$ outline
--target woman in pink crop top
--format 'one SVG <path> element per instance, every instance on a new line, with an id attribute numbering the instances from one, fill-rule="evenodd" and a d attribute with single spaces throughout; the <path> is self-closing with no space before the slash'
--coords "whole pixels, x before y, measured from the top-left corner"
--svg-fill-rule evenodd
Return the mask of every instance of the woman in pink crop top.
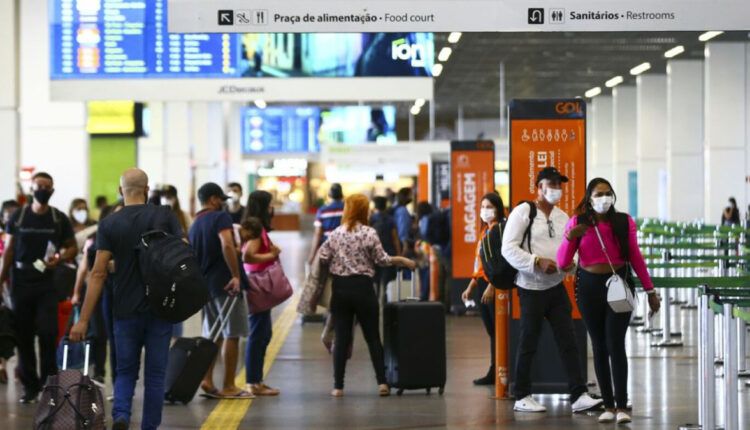
<path id="1" fill-rule="evenodd" d="M 617 212 L 614 206 L 616 195 L 609 182 L 601 178 L 595 178 L 588 184 L 585 196 L 567 225 L 563 241 L 557 253 L 558 268 L 570 265 L 577 251 L 579 259 L 576 284 L 576 301 L 592 341 L 595 371 L 606 410 L 599 418 L 600 422 L 613 422 L 624 423 L 631 422 L 626 410 L 628 395 L 627 390 L 628 364 L 625 346 L 625 338 L 632 313 L 615 313 L 608 304 L 606 282 L 612 274 L 612 270 L 593 227 L 598 228 L 608 254 L 617 273 L 625 279 L 631 277 L 629 262 L 648 294 L 649 306 L 653 312 L 658 312 L 661 303 L 654 289 L 637 242 L 635 222 L 628 214 Z M 614 380 L 614 395 L 612 384 Z"/>

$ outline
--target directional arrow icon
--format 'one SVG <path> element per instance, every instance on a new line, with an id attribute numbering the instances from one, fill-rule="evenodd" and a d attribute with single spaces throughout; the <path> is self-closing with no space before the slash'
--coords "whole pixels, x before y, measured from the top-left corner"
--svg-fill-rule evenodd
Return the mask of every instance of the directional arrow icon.
<path id="1" fill-rule="evenodd" d="M 545 13 L 543 8 L 528 8 L 528 24 L 544 24 L 544 17 Z"/>
<path id="2" fill-rule="evenodd" d="M 234 25 L 234 11 L 232 10 L 219 10 L 218 13 L 218 25 L 220 25 L 224 26 L 229 25 L 229 26 Z"/>

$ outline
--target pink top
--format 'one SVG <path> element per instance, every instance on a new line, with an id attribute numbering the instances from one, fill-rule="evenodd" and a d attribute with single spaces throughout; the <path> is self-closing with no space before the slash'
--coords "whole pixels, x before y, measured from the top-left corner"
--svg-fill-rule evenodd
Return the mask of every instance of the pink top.
<path id="1" fill-rule="evenodd" d="M 256 272 L 261 271 L 269 267 L 274 264 L 276 260 L 272 260 L 267 262 L 255 264 L 243 263 L 243 266 L 246 273 Z M 257 249 L 257 254 L 263 254 L 270 253 L 271 249 L 271 243 L 269 238 L 265 229 L 263 229 L 261 236 L 261 244 L 258 250 Z M 243 256 L 246 249 L 249 245 L 249 240 L 242 248 Z"/>
<path id="2" fill-rule="evenodd" d="M 589 229 L 586 234 L 577 241 L 571 241 L 567 239 L 567 232 L 577 225 L 577 217 L 573 216 L 567 223 L 562 243 L 557 252 L 557 261 L 558 267 L 567 267 L 572 263 L 574 255 L 578 252 L 580 266 L 587 266 L 597 264 L 609 264 L 593 227 Z M 649 275 L 637 241 L 635 221 L 628 215 L 629 227 L 629 261 L 646 291 L 654 288 Z M 608 253 L 614 265 L 625 264 L 626 260 L 622 255 L 621 249 L 609 222 L 599 222 L 598 228 Z"/>
<path id="3" fill-rule="evenodd" d="M 341 226 L 335 229 L 319 249 L 319 255 L 320 261 L 329 265 L 329 271 L 334 275 L 343 277 L 356 275 L 375 276 L 374 266 L 391 266 L 391 257 L 385 252 L 375 229 L 368 226 L 358 225 L 351 231 L 347 231 L 347 226 Z"/>

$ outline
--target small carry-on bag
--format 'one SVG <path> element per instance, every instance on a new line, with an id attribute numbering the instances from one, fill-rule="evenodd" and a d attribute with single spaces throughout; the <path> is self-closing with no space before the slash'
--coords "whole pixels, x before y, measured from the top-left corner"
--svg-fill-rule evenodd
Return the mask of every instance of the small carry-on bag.
<path id="1" fill-rule="evenodd" d="M 595 231 L 611 269 L 613 274 L 606 282 L 607 290 L 607 301 L 614 312 L 619 313 L 623 313 L 632 312 L 635 307 L 635 301 L 633 293 L 627 283 L 621 276 L 617 274 L 613 264 L 607 251 L 598 228 L 595 224 L 594 227 Z"/>
<path id="2" fill-rule="evenodd" d="M 443 393 L 446 380 L 446 367 L 445 308 L 440 302 L 419 302 L 416 298 L 416 286 L 419 280 L 417 272 L 413 272 L 412 297 L 406 300 L 387 303 L 384 308 L 384 342 L 386 373 L 386 378 L 389 385 L 397 390 L 398 395 L 402 395 L 404 390 L 425 389 L 429 394 L 432 388 L 437 388 L 439 393 Z M 400 290 L 403 274 L 399 271 L 397 279 L 397 297 L 400 297 Z"/>
<path id="3" fill-rule="evenodd" d="M 34 420 L 34 429 L 39 430 L 105 430 L 105 411 L 103 397 L 100 390 L 88 376 L 89 360 L 91 345 L 89 339 L 85 343 L 85 357 L 83 371 L 67 369 L 69 340 L 66 335 L 63 340 L 63 355 L 62 368 L 57 375 L 52 375 L 48 377 L 46 384 L 42 391 L 41 398 Z"/>
<path id="4" fill-rule="evenodd" d="M 200 385 L 201 381 L 219 352 L 219 348 L 215 343 L 227 323 L 230 315 L 238 300 L 242 300 L 242 295 L 238 294 L 232 297 L 227 297 L 221 309 L 219 317 L 209 331 L 210 340 L 203 337 L 187 338 L 178 338 L 170 349 L 168 358 L 167 371 L 165 382 L 165 400 L 172 403 L 179 402 L 186 404 L 192 400 Z"/>

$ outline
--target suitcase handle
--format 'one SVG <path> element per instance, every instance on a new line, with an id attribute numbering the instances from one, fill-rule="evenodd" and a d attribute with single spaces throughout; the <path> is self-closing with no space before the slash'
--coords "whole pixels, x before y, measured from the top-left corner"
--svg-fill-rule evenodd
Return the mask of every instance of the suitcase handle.
<path id="1" fill-rule="evenodd" d="M 417 295 L 416 291 L 417 285 L 420 281 L 418 271 L 415 267 L 415 270 L 411 271 L 412 276 L 411 291 L 411 296 L 406 298 L 405 301 L 419 301 L 420 299 Z M 396 301 L 401 301 L 401 289 L 403 278 L 403 271 L 400 267 L 397 271 L 397 297 Z"/>
<path id="2" fill-rule="evenodd" d="M 84 342 L 84 360 L 83 375 L 87 377 L 89 372 L 90 358 L 90 352 L 93 336 L 88 336 Z M 68 353 L 70 342 L 69 336 L 67 334 L 62 338 L 63 347 L 63 351 L 62 370 L 67 370 L 68 360 Z"/>

